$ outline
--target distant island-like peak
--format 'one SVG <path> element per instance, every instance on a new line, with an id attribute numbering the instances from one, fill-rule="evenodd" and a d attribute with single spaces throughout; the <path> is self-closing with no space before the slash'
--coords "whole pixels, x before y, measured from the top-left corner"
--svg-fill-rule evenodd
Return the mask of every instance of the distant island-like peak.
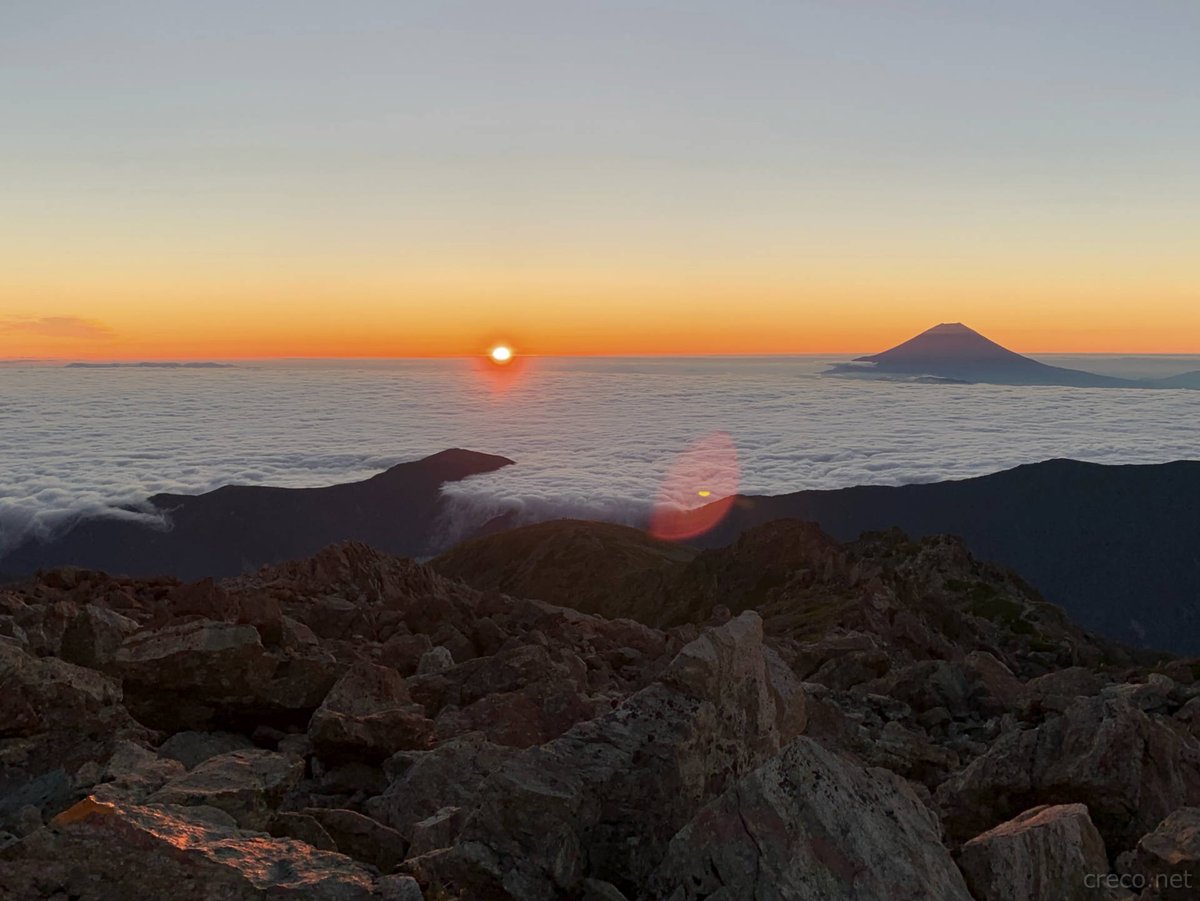
<path id="1" fill-rule="evenodd" d="M 922 374 L 939 375 L 943 373 L 925 371 L 929 366 L 944 363 L 973 363 L 985 361 L 1003 361 L 1015 366 L 1027 364 L 1043 366 L 1006 348 L 961 323 L 956 322 L 939 324 L 882 353 L 857 358 L 855 362 L 912 366 L 922 370 Z"/>
<path id="2" fill-rule="evenodd" d="M 1187 373 L 1168 379 L 1140 380 L 1121 378 L 1070 368 L 1048 365 L 1009 349 L 960 322 L 947 322 L 938 324 L 887 350 L 834 365 L 824 374 L 846 377 L 925 383 L 976 383 L 1021 386 L 1054 386 L 1096 388 L 1181 388 L 1200 387 L 1200 373 Z"/>

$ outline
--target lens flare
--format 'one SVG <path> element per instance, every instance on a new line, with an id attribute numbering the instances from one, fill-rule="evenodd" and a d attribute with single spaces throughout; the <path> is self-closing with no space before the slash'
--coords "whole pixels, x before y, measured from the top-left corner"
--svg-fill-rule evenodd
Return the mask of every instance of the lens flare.
<path id="1" fill-rule="evenodd" d="M 660 539 L 682 541 L 704 534 L 720 523 L 734 503 L 740 479 L 737 451 L 730 436 L 724 432 L 715 432 L 693 443 L 672 462 L 663 481 L 650 520 L 650 534 Z"/>

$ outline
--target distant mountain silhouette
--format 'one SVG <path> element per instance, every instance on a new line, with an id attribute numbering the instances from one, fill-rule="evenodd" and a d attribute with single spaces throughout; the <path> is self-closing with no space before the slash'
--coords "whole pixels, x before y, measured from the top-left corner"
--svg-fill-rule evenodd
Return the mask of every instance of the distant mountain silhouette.
<path id="1" fill-rule="evenodd" d="M 71 565 L 128 575 L 170 575 L 187 579 L 208 576 L 231 576 L 269 564 L 311 554 L 334 542 L 355 540 L 398 555 L 421 556 L 430 552 L 429 543 L 435 521 L 442 510 L 441 485 L 512 464 L 506 458 L 456 449 L 398 465 L 362 482 L 308 489 L 241 486 L 227 486 L 197 496 L 166 494 L 152 496 L 148 502 L 166 514 L 168 529 L 112 518 L 90 518 L 79 521 L 66 532 L 46 542 L 28 541 L 0 559 L 0 572 L 18 577 L 42 568 Z"/>
<path id="2" fill-rule="evenodd" d="M 165 369 L 198 369 L 235 368 L 232 364 L 212 362 L 107 362 L 103 363 L 75 362 L 69 363 L 63 368 L 98 369 L 132 368 Z"/>
<path id="3" fill-rule="evenodd" d="M 864 531 L 899 527 L 915 538 L 945 532 L 963 537 L 975 555 L 1013 569 L 1085 627 L 1131 645 L 1200 654 L 1200 466 L 1200 462 L 1115 466 L 1053 459 L 973 479 L 893 487 L 871 486 L 738 499 L 726 519 L 714 530 L 691 543 L 701 547 L 722 547 L 758 524 L 786 517 L 815 521 L 837 540 L 852 540 Z"/>
<path id="4" fill-rule="evenodd" d="M 1166 388 L 1177 388 L 1200 389 L 1200 370 L 1195 370 L 1168 377 L 1142 380 L 1142 384 L 1153 387 Z"/>
<path id="5" fill-rule="evenodd" d="M 1045 364 L 1007 349 L 960 323 L 942 323 L 887 351 L 857 358 L 852 363 L 835 365 L 827 374 L 866 377 L 904 377 L 910 379 L 1012 385 L 1036 385 L 1082 387 L 1169 387 Z"/>

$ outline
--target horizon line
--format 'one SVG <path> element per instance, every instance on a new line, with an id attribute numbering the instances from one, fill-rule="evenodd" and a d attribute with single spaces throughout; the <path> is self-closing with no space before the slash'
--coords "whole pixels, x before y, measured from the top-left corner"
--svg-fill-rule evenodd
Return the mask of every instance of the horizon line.
<path id="1" fill-rule="evenodd" d="M 294 355 L 228 356 L 133 356 L 95 357 L 61 356 L 16 357 L 0 359 L 2 366 L 41 365 L 52 367 L 76 364 L 186 364 L 209 363 L 385 361 L 460 360 L 483 360 L 488 356 L 485 352 L 469 353 L 424 354 Z M 777 359 L 852 356 L 880 352 L 860 349 L 851 351 L 746 352 L 739 351 L 704 352 L 614 353 L 532 353 L 516 351 L 516 359 L 683 359 L 746 358 Z M 1200 357 L 1200 350 L 1146 351 L 1124 350 L 1096 351 L 1013 351 L 1030 356 L 1081 357 L 1112 356 L 1147 357 Z"/>

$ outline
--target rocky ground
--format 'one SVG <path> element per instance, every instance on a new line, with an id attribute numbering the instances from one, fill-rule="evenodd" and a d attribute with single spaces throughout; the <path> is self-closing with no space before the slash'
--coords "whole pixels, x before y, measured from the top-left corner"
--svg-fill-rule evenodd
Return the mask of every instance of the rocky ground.
<path id="1" fill-rule="evenodd" d="M 567 522 L 489 536 L 424 565 L 351 544 L 223 583 L 128 579 L 64 569 L 0 589 L 0 898 L 29 899 L 420 899 L 823 899 L 1190 898 L 1200 896 L 1200 672 L 1197 662 L 1132 653 L 1083 632 L 1014 576 L 973 559 L 956 539 L 877 534 L 840 546 L 807 524 L 787 520 L 754 529 L 729 548 L 698 553 L 613 526 Z"/>

